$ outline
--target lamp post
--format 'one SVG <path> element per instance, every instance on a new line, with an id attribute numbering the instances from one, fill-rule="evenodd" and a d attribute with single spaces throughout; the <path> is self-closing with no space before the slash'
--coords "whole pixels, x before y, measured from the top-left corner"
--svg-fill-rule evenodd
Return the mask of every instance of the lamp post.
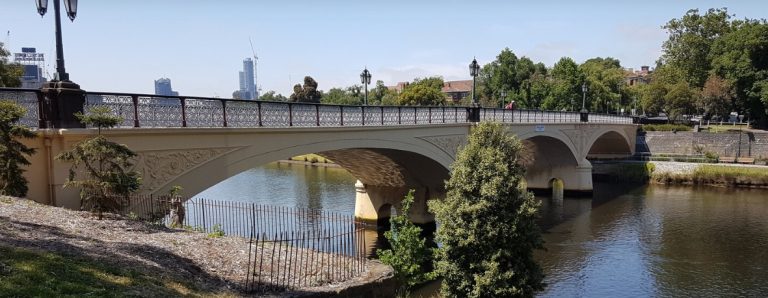
<path id="1" fill-rule="evenodd" d="M 587 88 L 586 82 L 583 82 L 582 87 L 583 98 L 582 101 L 582 107 L 580 111 L 580 121 L 583 122 L 588 122 L 588 111 L 585 107 L 586 94 L 588 89 Z"/>
<path id="2" fill-rule="evenodd" d="M 371 75 L 369 71 L 368 72 L 367 67 L 365 67 L 364 71 L 360 74 L 361 82 L 363 85 L 364 83 L 365 94 L 364 101 L 364 105 L 368 105 L 368 90 L 367 86 L 370 84 L 371 80 Z"/>
<path id="3" fill-rule="evenodd" d="M 479 122 L 480 118 L 480 109 L 477 97 L 476 96 L 476 78 L 479 72 L 480 67 L 475 58 L 474 57 L 469 66 L 470 74 L 473 78 L 472 93 L 472 107 L 470 108 L 469 119 L 467 119 L 471 122 Z"/>
<path id="4" fill-rule="evenodd" d="M 79 85 L 69 80 L 69 76 L 65 69 L 63 50 L 60 10 L 60 0 L 53 0 L 54 7 L 55 29 L 57 64 L 53 80 L 47 83 L 41 88 L 46 97 L 43 106 L 44 115 L 39 116 L 46 121 L 45 123 L 41 120 L 41 128 L 82 128 L 86 127 L 74 116 L 78 112 L 82 114 L 85 100 L 85 92 L 81 90 Z M 77 0 L 63 0 L 67 15 L 71 21 L 74 21 L 77 13 Z M 37 11 L 43 17 L 47 11 L 48 5 L 48 0 L 36 0 Z"/>
<path id="5" fill-rule="evenodd" d="M 501 108 L 504 108 L 506 102 L 506 98 L 507 94 L 506 90 L 502 90 L 500 91 L 501 103 Z"/>

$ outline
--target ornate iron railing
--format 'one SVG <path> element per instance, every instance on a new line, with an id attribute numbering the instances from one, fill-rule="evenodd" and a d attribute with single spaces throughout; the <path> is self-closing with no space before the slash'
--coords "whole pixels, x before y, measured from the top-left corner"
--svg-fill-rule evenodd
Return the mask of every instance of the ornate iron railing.
<path id="1" fill-rule="evenodd" d="M 254 101 L 186 96 L 168 96 L 145 94 L 102 92 L 86 92 L 84 108 L 85 113 L 96 107 L 105 107 L 124 119 L 120 127 L 269 127 L 273 128 L 292 127 L 383 126 L 464 123 L 470 122 L 470 107 L 444 106 L 370 106 L 336 105 L 305 103 Z M 575 123 L 580 121 L 578 112 L 543 111 L 535 110 L 512 110 L 493 108 L 481 108 L 480 113 L 480 120 L 507 123 Z M 49 102 L 40 89 L 0 88 L 0 99 L 15 101 L 27 109 L 27 114 L 21 122 L 27 126 L 44 128 L 52 126 L 46 120 L 43 106 Z M 633 123 L 633 117 L 617 115 L 589 114 L 589 123 Z"/>

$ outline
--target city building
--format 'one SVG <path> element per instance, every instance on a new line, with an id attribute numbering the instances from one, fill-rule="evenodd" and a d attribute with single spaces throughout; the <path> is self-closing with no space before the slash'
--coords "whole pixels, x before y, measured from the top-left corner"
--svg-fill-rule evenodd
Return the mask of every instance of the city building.
<path id="1" fill-rule="evenodd" d="M 249 100 L 258 99 L 258 94 L 256 89 L 254 71 L 254 61 L 250 58 L 246 58 L 243 62 L 243 70 L 239 72 L 239 85 L 240 89 L 238 94 L 242 97 L 240 98 Z"/>
<path id="2" fill-rule="evenodd" d="M 14 62 L 23 66 L 23 73 L 20 79 L 21 81 L 21 88 L 28 88 L 37 89 L 42 87 L 47 80 L 43 75 L 44 57 L 44 53 L 37 53 L 35 48 L 27 47 L 23 47 L 20 53 L 14 53 Z"/>
<path id="3" fill-rule="evenodd" d="M 624 78 L 626 84 L 630 86 L 640 85 L 644 84 L 648 84 L 650 81 L 650 75 L 652 72 L 649 66 L 641 66 L 641 71 L 636 71 L 631 68 L 625 69 L 625 73 Z"/>
<path id="4" fill-rule="evenodd" d="M 157 95 L 174 96 L 178 96 L 178 92 L 172 90 L 171 81 L 169 78 L 160 78 L 154 81 L 155 90 L 155 94 Z"/>

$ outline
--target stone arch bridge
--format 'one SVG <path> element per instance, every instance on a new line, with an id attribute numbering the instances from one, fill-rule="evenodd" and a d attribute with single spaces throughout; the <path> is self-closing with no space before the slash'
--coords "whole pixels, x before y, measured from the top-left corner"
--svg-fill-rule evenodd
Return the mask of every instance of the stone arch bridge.
<path id="1" fill-rule="evenodd" d="M 416 222 L 427 223 L 433 220 L 426 208 L 426 199 L 444 197 L 444 182 L 449 176 L 449 169 L 473 125 L 471 107 L 373 107 L 255 102 L 201 98 L 168 98 L 146 95 L 105 93 L 87 93 L 85 111 L 103 105 L 126 120 L 121 127 L 101 132 L 110 140 L 126 145 L 138 153 L 137 166 L 143 180 L 141 192 L 147 194 L 165 194 L 173 185 L 182 185 L 188 194 L 195 194 L 232 176 L 257 166 L 302 154 L 315 153 L 333 160 L 357 178 L 355 216 L 372 221 L 389 217 L 389 207 L 397 205 L 409 188 L 418 190 L 411 216 Z M 590 115 L 591 120 L 585 123 L 578 113 L 487 109 L 480 109 L 477 114 L 481 120 L 502 122 L 510 133 L 535 144 L 535 160 L 525 176 L 530 189 L 550 189 L 553 179 L 562 180 L 566 191 L 590 193 L 592 189 L 591 165 L 588 158 L 629 156 L 634 153 L 636 127 L 627 116 Z M 38 149 L 26 174 L 30 184 L 29 197 L 45 203 L 76 208 L 79 204 L 78 191 L 62 188 L 70 165 L 54 160 L 54 156 L 98 132 L 88 128 L 52 129 L 38 125 L 38 138 L 27 143 Z M 34 91 L 18 92 L 16 100 L 35 108 Z M 31 119 L 25 119 L 31 126 L 44 123 L 43 117 L 30 112 Z"/>

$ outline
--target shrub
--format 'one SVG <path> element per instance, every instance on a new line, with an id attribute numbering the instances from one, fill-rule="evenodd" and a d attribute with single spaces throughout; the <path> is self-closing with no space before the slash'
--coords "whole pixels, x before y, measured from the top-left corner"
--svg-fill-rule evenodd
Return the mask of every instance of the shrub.
<path id="1" fill-rule="evenodd" d="M 411 189 L 402 202 L 402 209 L 398 214 L 390 219 L 391 227 L 390 231 L 385 232 L 385 237 L 393 248 L 376 252 L 383 263 L 392 266 L 395 272 L 395 277 L 402 283 L 404 287 L 401 291 L 407 292 L 413 287 L 435 278 L 435 273 L 429 271 L 433 253 L 431 249 L 427 247 L 426 241 L 421 235 L 422 229 L 415 225 L 409 220 L 408 215 L 410 207 L 414 200 L 413 195 L 414 191 Z"/>
<path id="2" fill-rule="evenodd" d="M 206 235 L 210 238 L 219 238 L 225 236 L 226 234 L 223 229 L 222 230 L 221 224 L 214 224 L 211 229 L 212 231 Z"/>
<path id="3" fill-rule="evenodd" d="M 28 189 L 27 180 L 23 175 L 24 170 L 23 167 L 31 163 L 24 157 L 34 154 L 36 150 L 28 147 L 19 141 L 19 137 L 29 139 L 35 137 L 35 133 L 25 126 L 18 124 L 18 121 L 26 114 L 26 110 L 18 104 L 8 101 L 0 101 L 0 195 L 6 195 L 18 197 L 22 197 L 26 196 Z"/>
<path id="4" fill-rule="evenodd" d="M 450 178 L 446 184 L 447 194 L 446 199 L 430 201 L 430 208 L 439 224 L 435 240 L 442 245 L 438 250 L 436 268 L 439 275 L 443 277 L 441 292 L 444 297 L 493 297 L 532 296 L 544 287 L 542 271 L 533 258 L 533 250 L 543 248 L 539 227 L 536 222 L 539 204 L 525 188 L 523 181 L 525 168 L 522 164 L 525 157 L 525 148 L 515 136 L 507 134 L 501 124 L 484 122 L 473 127 L 466 146 L 461 150 L 452 166 Z"/>
<path id="5" fill-rule="evenodd" d="M 645 124 L 641 126 L 641 130 L 644 131 L 690 131 L 693 129 L 689 126 L 680 124 Z"/>

